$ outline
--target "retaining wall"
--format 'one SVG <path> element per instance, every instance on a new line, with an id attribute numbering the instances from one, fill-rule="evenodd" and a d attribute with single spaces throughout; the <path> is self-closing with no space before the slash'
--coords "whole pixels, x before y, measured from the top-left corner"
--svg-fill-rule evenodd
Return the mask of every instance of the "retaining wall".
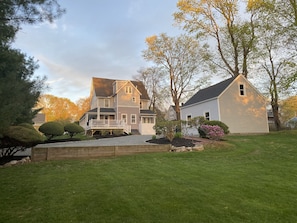
<path id="1" fill-rule="evenodd" d="M 77 159 L 92 158 L 107 157 L 129 155 L 138 154 L 142 153 L 165 152 L 169 151 L 171 147 L 168 143 L 167 145 L 147 145 L 113 146 L 107 146 L 85 147 L 33 147 L 31 154 L 31 160 L 35 162 L 41 161 L 52 160 L 58 160 Z"/>

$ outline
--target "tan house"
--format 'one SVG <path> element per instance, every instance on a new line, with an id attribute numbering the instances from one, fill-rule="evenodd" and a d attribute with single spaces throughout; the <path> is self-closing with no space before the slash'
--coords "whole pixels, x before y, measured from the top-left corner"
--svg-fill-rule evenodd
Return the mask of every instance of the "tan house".
<path id="1" fill-rule="evenodd" d="M 149 98 L 146 89 L 141 81 L 117 80 L 92 77 L 91 94 L 91 110 L 84 114 L 80 120 L 80 124 L 86 131 L 89 135 L 100 134 L 105 130 L 112 132 L 116 130 L 122 130 L 126 133 L 133 133 L 145 135 L 154 135 L 155 133 L 154 128 L 156 115 L 152 111 L 148 109 L 149 103 Z"/>
<path id="2" fill-rule="evenodd" d="M 250 82 L 242 75 L 238 75 L 237 77 L 233 77 L 214 85 L 199 91 L 188 100 L 181 108 L 181 120 L 187 120 L 199 116 L 203 116 L 209 120 L 218 120 L 223 122 L 229 126 L 230 133 L 265 133 L 269 132 L 266 105 L 266 100 Z M 197 130 L 194 132 L 190 131 L 191 134 L 197 134 Z"/>

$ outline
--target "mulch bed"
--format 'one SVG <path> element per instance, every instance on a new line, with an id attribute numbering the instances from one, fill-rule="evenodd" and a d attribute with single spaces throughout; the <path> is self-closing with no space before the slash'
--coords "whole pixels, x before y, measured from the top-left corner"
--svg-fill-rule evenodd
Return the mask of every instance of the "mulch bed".
<path id="1" fill-rule="evenodd" d="M 181 147 L 183 146 L 188 147 L 192 147 L 196 144 L 200 142 L 200 140 L 195 139 L 179 138 L 174 138 L 172 142 L 165 138 L 156 138 L 158 139 L 153 139 L 146 141 L 150 143 L 161 144 L 171 144 L 176 147 Z"/>

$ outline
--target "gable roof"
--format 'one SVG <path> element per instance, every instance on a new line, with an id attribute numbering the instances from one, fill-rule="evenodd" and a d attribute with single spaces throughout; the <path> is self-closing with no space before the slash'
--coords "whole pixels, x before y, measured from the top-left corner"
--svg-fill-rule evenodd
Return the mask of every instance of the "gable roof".
<path id="1" fill-rule="evenodd" d="M 93 87 L 95 91 L 96 96 L 107 97 L 109 97 L 113 95 L 113 83 L 118 80 L 102 78 L 93 77 L 92 80 Z M 141 99 L 145 99 L 149 100 L 149 97 L 145 88 L 144 84 L 140 81 L 130 81 L 141 94 L 140 97 Z"/>
<path id="2" fill-rule="evenodd" d="M 200 90 L 189 99 L 183 106 L 186 106 L 194 104 L 207 100 L 212 99 L 217 97 L 234 81 L 236 77 L 232 77 L 228 79 L 211 86 Z"/>

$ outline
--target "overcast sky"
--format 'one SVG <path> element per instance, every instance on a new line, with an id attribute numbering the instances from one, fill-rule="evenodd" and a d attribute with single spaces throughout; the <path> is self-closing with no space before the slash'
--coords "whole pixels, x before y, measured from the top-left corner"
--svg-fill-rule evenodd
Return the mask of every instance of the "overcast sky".
<path id="1" fill-rule="evenodd" d="M 177 10 L 176 6 L 177 0 L 86 0 L 82 1 L 60 0 L 60 4 L 67 10 L 66 14 L 53 24 L 40 24 L 32 26 L 23 26 L 21 31 L 18 34 L 14 46 L 20 49 L 29 56 L 33 56 L 38 62 L 40 68 L 36 71 L 36 75 L 41 76 L 46 76 L 50 89 L 45 92 L 56 96 L 68 98 L 74 102 L 81 98 L 89 96 L 92 77 L 99 77 L 115 79 L 131 79 L 141 67 L 145 67 L 150 65 L 142 58 L 142 50 L 146 50 L 145 38 L 152 35 L 158 35 L 163 32 L 171 36 L 176 36 L 182 32 L 180 28 L 173 26 L 174 20 L 172 14 Z"/>

